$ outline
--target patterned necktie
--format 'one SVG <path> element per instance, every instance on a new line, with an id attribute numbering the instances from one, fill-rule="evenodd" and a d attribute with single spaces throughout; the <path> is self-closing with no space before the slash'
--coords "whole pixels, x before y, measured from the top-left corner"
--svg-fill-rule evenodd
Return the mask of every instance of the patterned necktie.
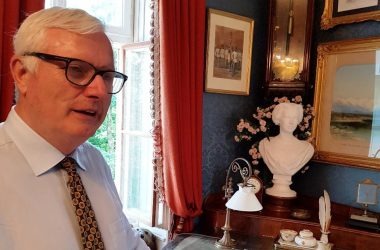
<path id="1" fill-rule="evenodd" d="M 92 250 L 105 249 L 101 234 L 96 221 L 95 214 L 91 206 L 90 200 L 87 195 L 80 177 L 76 170 L 78 165 L 76 161 L 72 158 L 66 157 L 60 163 L 63 168 L 67 171 L 68 175 L 67 187 L 68 187 L 77 219 L 79 224 L 83 247 L 84 250 Z"/>

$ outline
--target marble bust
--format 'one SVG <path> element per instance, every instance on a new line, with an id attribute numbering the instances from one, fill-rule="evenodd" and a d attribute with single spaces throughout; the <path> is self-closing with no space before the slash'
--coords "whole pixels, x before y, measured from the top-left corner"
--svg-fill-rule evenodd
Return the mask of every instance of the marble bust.
<path id="1" fill-rule="evenodd" d="M 279 103 L 274 109 L 272 115 L 272 119 L 275 124 L 280 126 L 280 131 L 279 135 L 261 140 L 259 144 L 259 149 L 261 156 L 273 175 L 273 187 L 266 189 L 266 193 L 273 196 L 282 197 L 296 197 L 296 192 L 290 189 L 291 179 L 294 174 L 298 171 L 310 160 L 314 153 L 314 148 L 309 142 L 300 140 L 293 135 L 294 131 L 303 118 L 303 110 L 302 105 L 293 103 Z"/>

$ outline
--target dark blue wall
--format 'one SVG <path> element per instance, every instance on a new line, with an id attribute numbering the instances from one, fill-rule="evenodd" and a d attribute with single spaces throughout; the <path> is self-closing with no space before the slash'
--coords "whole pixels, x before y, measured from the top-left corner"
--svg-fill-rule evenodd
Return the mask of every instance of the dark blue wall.
<path id="1" fill-rule="evenodd" d="M 229 95 L 223 94 L 204 93 L 203 126 L 203 166 L 202 170 L 203 182 L 203 197 L 210 193 L 219 192 L 225 180 L 226 170 L 230 162 L 241 154 L 239 146 L 232 140 L 238 119 L 247 117 L 252 114 L 256 107 L 263 99 L 261 88 L 265 80 L 266 48 L 268 33 L 267 27 L 268 23 L 268 1 L 258 0 L 206 0 L 206 7 L 226 11 L 254 19 L 254 32 L 250 95 L 246 96 Z M 324 164 L 311 163 L 309 170 L 302 174 L 298 173 L 293 178 L 293 188 L 300 194 L 317 197 L 323 194 L 324 188 L 328 191 L 333 201 L 343 204 L 355 206 L 357 183 L 367 178 L 371 178 L 375 183 L 380 184 L 380 171 L 368 170 L 350 167 L 336 166 Z M 311 58 L 311 84 L 315 79 L 316 57 L 316 48 L 319 43 L 323 42 L 375 36 L 380 36 L 380 22 L 369 21 L 355 24 L 337 26 L 327 31 L 321 31 L 319 27 L 320 17 L 323 10 L 323 1 L 315 0 L 315 11 Z M 380 203 L 376 206 L 371 206 L 370 209 L 380 213 Z"/>
<path id="2" fill-rule="evenodd" d="M 222 185 L 226 174 L 225 170 L 229 164 L 236 156 L 236 145 L 233 140 L 233 136 L 237 121 L 242 117 L 247 117 L 256 105 L 261 86 L 265 79 L 266 50 L 267 34 L 267 1 L 253 0 L 213 0 L 207 2 L 207 8 L 212 8 L 229 12 L 248 17 L 254 19 L 254 30 L 252 60 L 251 68 L 250 95 L 246 96 L 208 93 L 204 93 L 203 106 L 203 170 L 202 174 L 203 178 L 203 194 L 218 191 Z"/>

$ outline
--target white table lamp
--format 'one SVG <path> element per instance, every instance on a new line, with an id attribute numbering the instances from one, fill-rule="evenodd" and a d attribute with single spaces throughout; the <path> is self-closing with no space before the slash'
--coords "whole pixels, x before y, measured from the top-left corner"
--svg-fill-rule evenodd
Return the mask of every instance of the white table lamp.
<path id="1" fill-rule="evenodd" d="M 243 158 L 237 158 L 231 162 L 228 171 L 226 179 L 225 192 L 225 196 L 227 199 L 226 208 L 227 206 L 225 225 L 221 228 L 224 232 L 223 237 L 214 244 L 219 248 L 227 249 L 230 248 L 234 248 L 236 245 L 236 241 L 230 238 L 230 233 L 231 229 L 230 224 L 230 209 L 238 211 L 253 212 L 262 210 L 263 208 L 256 196 L 254 192 L 253 186 L 248 185 L 247 181 L 252 174 L 252 170 L 250 165 L 248 161 Z M 231 196 L 233 192 L 232 185 L 232 178 L 229 177 L 231 171 L 235 172 L 239 171 L 241 176 L 243 179 L 243 183 L 238 183 L 239 189 L 236 193 Z M 243 168 L 238 162 L 242 162 L 246 164 Z"/>

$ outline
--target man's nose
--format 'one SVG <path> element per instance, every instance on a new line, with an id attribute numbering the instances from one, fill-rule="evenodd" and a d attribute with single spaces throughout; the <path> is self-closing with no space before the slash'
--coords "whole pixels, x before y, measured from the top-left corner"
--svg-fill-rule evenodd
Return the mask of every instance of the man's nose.
<path id="1" fill-rule="evenodd" d="M 103 95 L 108 94 L 109 90 L 109 86 L 107 86 L 107 82 L 105 81 L 101 75 L 96 75 L 92 82 L 86 87 L 86 91 L 87 91 L 92 95 L 97 96 L 99 97 Z"/>

